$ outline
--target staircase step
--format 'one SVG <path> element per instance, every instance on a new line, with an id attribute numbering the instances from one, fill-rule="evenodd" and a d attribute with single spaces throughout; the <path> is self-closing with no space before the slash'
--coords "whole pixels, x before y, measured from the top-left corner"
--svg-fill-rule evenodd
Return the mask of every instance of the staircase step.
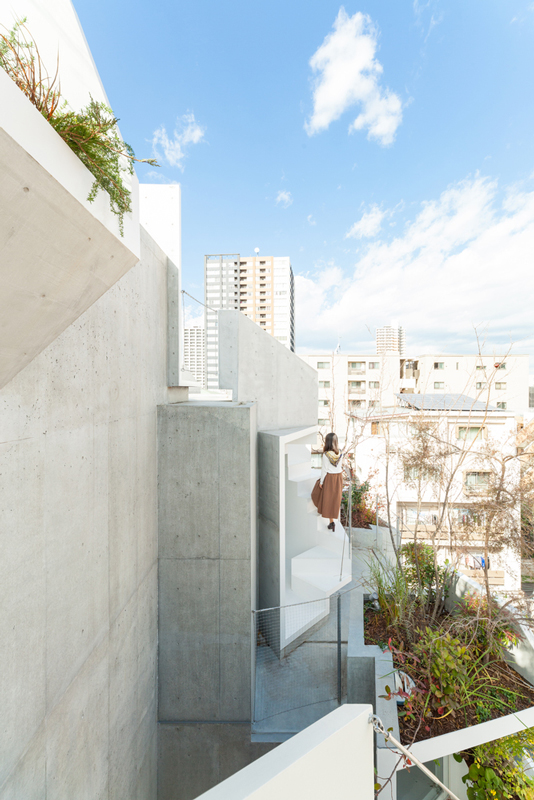
<path id="1" fill-rule="evenodd" d="M 302 565 L 306 563 L 315 564 L 319 561 L 327 561 L 336 560 L 337 556 L 333 551 L 321 546 L 316 546 L 296 556 L 291 559 L 292 565 L 295 564 Z"/>
<path id="2" fill-rule="evenodd" d="M 320 470 L 311 468 L 309 463 L 307 464 L 292 466 L 288 468 L 288 479 L 293 482 L 311 481 L 313 478 L 313 484 L 320 476 Z"/>
<path id="3" fill-rule="evenodd" d="M 328 597 L 340 589 L 352 580 L 352 575 L 344 570 L 340 581 L 339 568 L 337 573 L 328 575 L 318 574 L 292 574 L 292 589 L 305 599 L 310 600 Z"/>

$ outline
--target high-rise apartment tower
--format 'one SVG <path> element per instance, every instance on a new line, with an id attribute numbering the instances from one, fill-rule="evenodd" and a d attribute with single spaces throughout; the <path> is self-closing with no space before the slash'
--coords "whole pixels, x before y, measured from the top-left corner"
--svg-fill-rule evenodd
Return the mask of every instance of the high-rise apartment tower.
<path id="1" fill-rule="evenodd" d="M 241 311 L 290 350 L 295 351 L 294 296 L 294 279 L 289 257 L 257 256 L 242 257 L 238 254 L 205 255 L 206 376 L 208 389 L 218 389 L 218 344 L 217 309 L 233 309 Z"/>
<path id="2" fill-rule="evenodd" d="M 205 329 L 200 325 L 184 327 L 184 368 L 192 373 L 197 381 L 204 387 L 205 381 Z"/>
<path id="3" fill-rule="evenodd" d="M 376 332 L 376 342 L 377 354 L 381 355 L 390 354 L 394 354 L 405 355 L 405 332 L 403 326 L 391 325 L 378 328 Z"/>

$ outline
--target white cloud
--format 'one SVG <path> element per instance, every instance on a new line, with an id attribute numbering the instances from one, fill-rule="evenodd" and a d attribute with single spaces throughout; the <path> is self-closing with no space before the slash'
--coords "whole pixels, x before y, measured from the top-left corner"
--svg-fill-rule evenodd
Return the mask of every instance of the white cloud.
<path id="1" fill-rule="evenodd" d="M 372 351 L 373 345 L 365 326 L 373 330 L 384 321 L 402 314 L 410 349 L 468 352 L 475 347 L 474 326 L 487 325 L 486 337 L 490 346 L 505 347 L 512 339 L 524 353 L 534 346 L 532 314 L 534 295 L 532 276 L 534 269 L 534 193 L 517 186 L 510 187 L 501 203 L 496 181 L 476 176 L 450 186 L 435 200 L 424 203 L 414 219 L 405 226 L 403 233 L 390 241 L 380 239 L 370 244 L 355 266 L 354 274 L 336 284 L 331 281 L 332 267 L 320 268 L 315 275 L 296 276 L 296 326 L 299 333 L 299 347 L 326 348 L 334 345 L 341 329 L 345 350 L 363 348 Z"/>
<path id="2" fill-rule="evenodd" d="M 277 195 L 275 203 L 285 208 L 289 207 L 293 203 L 293 199 L 291 193 L 291 192 L 284 190 L 280 190 Z"/>
<path id="3" fill-rule="evenodd" d="M 345 238 L 370 238 L 375 236 L 379 233 L 383 219 L 386 215 L 386 212 L 382 211 L 375 203 L 369 211 L 364 213 L 359 221 L 354 223 L 345 235 Z"/>
<path id="4" fill-rule="evenodd" d="M 316 224 L 316 219 L 315 221 L 312 214 L 310 214 L 309 216 L 308 214 L 307 220 L 310 226 L 315 226 Z"/>
<path id="5" fill-rule="evenodd" d="M 185 305 L 184 324 L 185 326 L 190 327 L 197 326 L 204 327 L 204 312 L 201 306 L 196 304 L 194 305 Z"/>
<path id="6" fill-rule="evenodd" d="M 360 106 L 361 111 L 349 128 L 349 132 L 368 129 L 368 139 L 375 139 L 383 146 L 392 144 L 396 131 L 402 120 L 402 104 L 399 96 L 379 85 L 383 69 L 376 57 L 378 31 L 369 16 L 358 12 L 350 18 L 342 6 L 334 23 L 334 28 L 311 58 L 309 63 L 314 73 L 319 73 L 314 83 L 312 116 L 304 126 L 309 136 L 326 129 L 350 107 L 356 104 Z"/>
<path id="7" fill-rule="evenodd" d="M 196 121 L 193 112 L 188 112 L 177 120 L 173 134 L 173 138 L 169 138 L 166 129 L 163 125 L 154 132 L 152 140 L 152 147 L 154 155 L 158 160 L 172 167 L 177 167 L 183 171 L 183 161 L 186 155 L 185 149 L 190 145 L 199 143 L 204 137 L 205 129 Z"/>

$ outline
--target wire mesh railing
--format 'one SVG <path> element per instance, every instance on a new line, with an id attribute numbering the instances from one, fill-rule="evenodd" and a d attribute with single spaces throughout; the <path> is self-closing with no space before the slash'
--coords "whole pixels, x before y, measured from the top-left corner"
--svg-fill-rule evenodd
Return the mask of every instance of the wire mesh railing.
<path id="1" fill-rule="evenodd" d="M 254 722 L 280 730 L 297 730 L 332 710 L 344 701 L 346 693 L 346 648 L 347 632 L 343 617 L 348 621 L 348 597 L 338 595 L 288 606 L 253 611 L 253 622 L 256 645 Z"/>

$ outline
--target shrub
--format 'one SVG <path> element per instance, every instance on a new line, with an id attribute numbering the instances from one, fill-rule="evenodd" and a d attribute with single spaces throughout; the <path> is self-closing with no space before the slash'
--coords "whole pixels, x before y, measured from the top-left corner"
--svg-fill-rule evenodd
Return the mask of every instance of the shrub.
<path id="1" fill-rule="evenodd" d="M 87 199 L 92 203 L 100 189 L 108 193 L 111 211 L 118 216 L 120 233 L 122 237 L 124 214 L 131 211 L 131 193 L 123 180 L 124 175 L 133 174 L 133 161 L 159 166 L 154 159 L 137 159 L 132 148 L 121 139 L 117 126 L 118 120 L 104 103 L 97 102 L 91 98 L 89 104 L 79 112 L 66 109 L 66 101 L 62 102 L 58 83 L 59 59 L 54 77 L 49 76 L 42 62 L 37 45 L 30 39 L 23 19 L 16 22 L 12 30 L 5 34 L 0 33 L 0 65 L 74 152 L 95 178 Z"/>
<path id="2" fill-rule="evenodd" d="M 530 753 L 534 750 L 534 728 L 529 728 L 516 734 L 483 744 L 466 753 L 456 754 L 453 756 L 459 763 L 465 755 L 470 764 L 468 774 L 461 779 L 467 786 L 468 800 L 485 800 L 490 797 L 499 800 L 511 798 L 519 798 L 519 800 L 531 800 L 534 795 L 534 779 L 525 775 L 522 761 L 525 752 Z"/>

